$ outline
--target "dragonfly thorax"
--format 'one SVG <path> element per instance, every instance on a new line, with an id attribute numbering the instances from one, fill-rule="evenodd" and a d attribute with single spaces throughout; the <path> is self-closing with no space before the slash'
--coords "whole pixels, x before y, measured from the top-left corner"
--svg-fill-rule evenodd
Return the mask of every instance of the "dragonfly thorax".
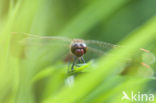
<path id="1" fill-rule="evenodd" d="M 87 47 L 85 43 L 79 43 L 75 42 L 77 43 L 72 43 L 71 47 L 71 51 L 75 56 L 79 57 L 83 56 L 86 52 L 87 51 Z"/>

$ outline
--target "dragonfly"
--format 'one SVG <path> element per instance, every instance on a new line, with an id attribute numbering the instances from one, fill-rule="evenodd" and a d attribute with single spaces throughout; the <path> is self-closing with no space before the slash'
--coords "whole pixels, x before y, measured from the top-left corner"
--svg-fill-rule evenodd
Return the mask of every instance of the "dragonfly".
<path id="1" fill-rule="evenodd" d="M 22 33 L 28 36 L 24 39 L 24 43 L 25 41 L 29 44 L 30 43 L 41 44 L 45 45 L 56 42 L 60 44 L 58 45 L 67 45 L 61 49 L 63 50 L 68 49 L 70 57 L 71 55 L 73 59 L 74 57 L 73 62 L 71 67 L 71 71 L 74 71 L 74 67 L 79 63 L 85 64 L 87 60 L 87 62 L 92 59 L 97 58 L 100 56 L 105 55 L 111 50 L 115 48 L 119 48 L 122 47 L 114 44 L 113 44 L 101 41 L 93 40 L 74 39 L 69 38 L 60 36 L 42 36 L 26 33 Z M 146 68 L 151 68 L 150 65 L 151 64 L 152 64 L 156 61 L 155 59 L 155 55 L 148 50 L 144 49 L 145 48 L 141 48 L 137 51 L 139 51 L 138 55 L 143 56 L 143 58 L 142 56 L 140 61 L 139 59 L 139 65 L 140 65 Z M 86 56 L 88 57 L 86 61 L 84 58 L 84 56 Z M 126 70 L 121 73 L 125 74 L 124 73 Z M 130 60 L 128 59 L 127 59 L 125 60 Z"/>

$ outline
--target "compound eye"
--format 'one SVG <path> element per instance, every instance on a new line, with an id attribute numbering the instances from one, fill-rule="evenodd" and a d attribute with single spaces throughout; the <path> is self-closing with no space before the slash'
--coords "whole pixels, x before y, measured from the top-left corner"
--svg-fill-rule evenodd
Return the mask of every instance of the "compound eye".
<path id="1" fill-rule="evenodd" d="M 81 43 L 80 46 L 82 47 L 86 47 L 86 44 L 85 43 Z"/>
<path id="2" fill-rule="evenodd" d="M 83 44 L 80 44 L 81 47 L 84 47 Z"/>
<path id="3" fill-rule="evenodd" d="M 76 44 L 73 44 L 72 47 L 75 48 L 79 45 Z"/>

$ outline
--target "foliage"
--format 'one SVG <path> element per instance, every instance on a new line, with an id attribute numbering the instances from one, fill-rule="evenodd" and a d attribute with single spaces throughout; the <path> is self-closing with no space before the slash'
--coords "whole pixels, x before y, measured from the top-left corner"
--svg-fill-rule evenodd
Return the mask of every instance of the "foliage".
<path id="1" fill-rule="evenodd" d="M 130 101 L 120 101 L 123 95 L 122 92 L 125 91 L 130 95 L 131 91 L 145 93 L 156 94 L 155 84 L 155 77 L 150 75 L 146 76 L 146 70 L 143 70 L 142 76 L 132 75 L 128 74 L 124 75 L 119 74 L 125 69 L 126 60 L 122 58 L 137 58 L 136 53 L 139 49 L 137 48 L 146 48 L 150 50 L 155 54 L 156 52 L 155 45 L 156 29 L 155 5 L 156 1 L 152 0 L 149 1 L 145 0 L 103 0 L 33 0 L 12 0 L 8 2 L 4 0 L 0 0 L 0 5 L 0 71 L 0 103 L 111 103 L 132 102 Z M 60 47 L 52 44 L 46 46 L 42 45 L 37 47 L 21 43 L 26 37 L 25 33 L 29 33 L 38 35 L 61 36 L 72 38 L 78 38 L 99 40 L 117 44 L 119 45 L 123 45 L 123 47 L 116 48 L 109 52 L 108 54 L 81 66 L 76 68 L 73 73 L 67 73 L 68 64 L 62 61 L 66 52 Z M 129 67 L 135 72 L 137 71 L 135 68 L 136 64 Z M 150 66 L 155 72 L 155 63 Z"/>

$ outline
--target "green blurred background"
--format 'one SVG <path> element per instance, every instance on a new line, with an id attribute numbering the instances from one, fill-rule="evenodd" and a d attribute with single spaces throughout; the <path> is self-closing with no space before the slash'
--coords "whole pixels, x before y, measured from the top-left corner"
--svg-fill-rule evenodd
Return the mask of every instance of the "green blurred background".
<path id="1" fill-rule="evenodd" d="M 154 55 L 156 52 L 155 46 L 156 44 L 155 40 L 156 34 L 156 22 L 155 18 L 156 10 L 156 0 L 0 0 L 0 103 L 118 103 L 126 103 L 133 102 L 128 100 L 122 101 L 121 99 L 122 95 L 122 91 L 127 91 L 130 95 L 131 91 L 137 92 L 156 94 L 155 84 L 155 79 L 151 78 L 128 76 L 120 76 L 118 68 L 115 64 L 120 64 L 122 57 L 129 57 L 135 54 L 134 52 L 136 48 L 143 47 L 150 50 Z M 99 61 L 87 64 L 87 67 L 80 68 L 82 69 L 88 68 L 85 74 L 77 76 L 73 87 L 65 86 L 65 81 L 69 75 L 67 73 L 68 64 L 63 63 L 61 57 L 66 53 L 58 47 L 42 46 L 37 48 L 21 45 L 19 42 L 25 38 L 24 33 L 29 33 L 38 35 L 61 36 L 73 38 L 78 38 L 98 40 L 116 44 L 128 45 L 127 48 L 115 51 L 108 58 L 102 57 Z M 155 72 L 155 64 L 151 65 L 151 66 Z M 137 101 L 136 103 L 146 103 Z M 95 67 L 98 71 L 94 71 Z"/>

